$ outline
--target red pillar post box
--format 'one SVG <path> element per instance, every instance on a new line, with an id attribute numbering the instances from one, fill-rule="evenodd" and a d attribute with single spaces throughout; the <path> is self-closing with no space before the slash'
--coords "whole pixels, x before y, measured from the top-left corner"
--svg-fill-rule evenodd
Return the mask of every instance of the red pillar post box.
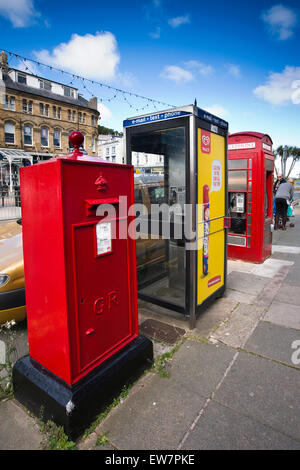
<path id="1" fill-rule="evenodd" d="M 134 202 L 134 179 L 132 166 L 103 162 L 96 158 L 82 156 L 78 149 L 83 140 L 83 135 L 76 131 L 69 136 L 76 149 L 72 154 L 25 168 L 20 171 L 25 282 L 28 326 L 29 355 L 17 363 L 14 372 L 15 396 L 35 413 L 41 405 L 46 415 L 64 426 L 68 435 L 75 437 L 101 408 L 101 404 L 108 399 L 152 360 L 152 342 L 138 334 L 136 267 L 135 240 L 128 236 L 128 228 L 135 222 L 128 209 Z M 66 412 L 66 397 L 71 404 L 71 411 Z M 35 402 L 28 396 L 31 392 L 36 397 Z"/>
<path id="2" fill-rule="evenodd" d="M 228 144 L 228 204 L 231 221 L 228 237 L 228 258 L 258 263 L 262 263 L 272 252 L 272 232 L 271 227 L 273 216 L 273 185 L 274 155 L 272 151 L 272 139 L 267 135 L 256 132 L 242 132 L 229 135 Z"/>

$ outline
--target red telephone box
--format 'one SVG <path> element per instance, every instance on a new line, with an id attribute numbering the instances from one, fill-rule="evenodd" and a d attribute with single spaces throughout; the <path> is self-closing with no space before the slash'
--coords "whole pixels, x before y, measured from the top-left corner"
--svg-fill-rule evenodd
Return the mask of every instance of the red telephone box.
<path id="1" fill-rule="evenodd" d="M 82 156 L 78 149 L 83 139 L 82 133 L 71 133 L 70 140 L 76 146 L 73 154 L 21 169 L 21 189 L 24 265 L 28 328 L 29 356 L 25 365 L 35 378 L 38 370 L 43 372 L 41 380 L 47 382 L 51 376 L 55 383 L 59 380 L 72 392 L 70 400 L 74 404 L 74 393 L 83 388 L 86 402 L 91 402 L 90 397 L 97 389 L 95 377 L 99 376 L 98 385 L 102 393 L 108 382 L 113 385 L 120 378 L 120 386 L 129 378 L 120 373 L 120 360 L 128 374 L 152 355 L 148 339 L 138 336 L 136 267 L 135 240 L 128 236 L 128 228 L 134 217 L 129 215 L 128 209 L 134 202 L 134 178 L 132 166 L 104 162 L 96 158 Z M 29 384 L 24 382 L 24 362 L 15 370 L 16 395 L 27 404 L 22 391 Z M 70 412 L 66 431 L 73 435 L 74 427 L 70 421 Z M 80 415 L 90 415 L 90 411 L 80 405 L 83 411 Z M 94 383 L 92 392 L 88 384 L 92 375 Z M 45 393 L 37 405 L 47 402 Z M 109 381 L 105 371 L 109 363 Z M 142 349 L 143 353 L 140 360 L 136 356 Z M 118 365 L 114 374 L 114 360 Z M 35 388 L 38 382 L 33 378 Z M 112 391 L 108 385 L 108 394 Z"/>
<path id="2" fill-rule="evenodd" d="M 272 253 L 272 233 L 271 228 L 273 213 L 273 184 L 274 156 L 272 150 L 272 140 L 268 135 L 256 132 L 242 132 L 229 135 L 228 144 L 228 203 L 231 225 L 228 235 L 228 258 L 258 263 L 262 262 Z"/>

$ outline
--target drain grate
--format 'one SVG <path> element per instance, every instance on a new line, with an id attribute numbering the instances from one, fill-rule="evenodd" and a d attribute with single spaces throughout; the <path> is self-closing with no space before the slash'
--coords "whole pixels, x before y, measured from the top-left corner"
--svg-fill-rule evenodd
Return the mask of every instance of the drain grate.
<path id="1" fill-rule="evenodd" d="M 139 327 L 140 333 L 154 340 L 161 341 L 166 343 L 173 344 L 181 337 L 187 332 L 183 329 L 169 325 L 159 321 L 151 319 L 146 319 Z"/>

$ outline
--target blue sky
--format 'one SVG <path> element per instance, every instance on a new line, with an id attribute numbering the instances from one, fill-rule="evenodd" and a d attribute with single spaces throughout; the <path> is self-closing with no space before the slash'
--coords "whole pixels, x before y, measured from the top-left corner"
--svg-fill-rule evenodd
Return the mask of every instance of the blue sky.
<path id="1" fill-rule="evenodd" d="M 229 121 L 230 132 L 248 130 L 269 133 L 276 147 L 281 144 L 300 146 L 300 65 L 299 50 L 300 28 L 300 0 L 278 1 L 263 0 L 250 2 L 228 1 L 161 0 L 97 2 L 89 0 L 82 2 L 52 0 L 51 4 L 45 0 L 0 0 L 0 21 L 1 35 L 0 48 L 15 52 L 27 57 L 117 88 L 177 106 L 193 103 L 196 97 L 198 105 Z M 128 95 L 68 76 L 28 62 L 26 66 L 35 73 L 75 86 L 88 98 L 93 95 L 98 97 L 103 125 L 122 131 L 122 121 L 127 117 L 163 109 L 167 107 Z M 24 67 L 24 63 L 13 57 L 9 57 L 11 65 Z"/>

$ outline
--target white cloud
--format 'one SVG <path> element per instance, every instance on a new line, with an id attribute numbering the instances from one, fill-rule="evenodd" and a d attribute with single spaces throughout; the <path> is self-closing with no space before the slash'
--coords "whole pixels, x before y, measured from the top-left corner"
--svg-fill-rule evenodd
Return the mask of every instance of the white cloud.
<path id="1" fill-rule="evenodd" d="M 178 66 L 172 65 L 168 66 L 165 66 L 163 71 L 161 74 L 162 77 L 169 80 L 173 81 L 177 83 L 188 82 L 194 79 L 194 78 L 193 74 L 189 71 L 182 68 Z"/>
<path id="2" fill-rule="evenodd" d="M 107 107 L 102 103 L 99 103 L 99 101 L 97 107 L 100 114 L 99 120 L 100 118 L 101 122 L 103 122 L 112 118 L 112 114 L 109 108 Z"/>
<path id="3" fill-rule="evenodd" d="M 117 70 L 120 58 L 117 48 L 117 42 L 115 36 L 109 32 L 97 32 L 95 35 L 89 34 L 82 36 L 74 33 L 68 43 L 62 43 L 57 46 L 50 52 L 47 50 L 42 50 L 35 53 L 36 58 L 40 61 L 52 66 L 63 69 L 72 73 L 96 80 L 110 81 L 116 78 Z"/>
<path id="4" fill-rule="evenodd" d="M 186 24 L 190 23 L 190 17 L 188 14 L 184 16 L 180 16 L 172 18 L 169 19 L 168 22 L 171 27 L 176 28 L 182 25 L 182 24 Z"/>
<path id="5" fill-rule="evenodd" d="M 34 19 L 40 16 L 40 13 L 36 11 L 34 7 L 33 0 L 0 0 L 0 14 L 9 20 L 10 20 L 14 27 L 18 28 L 23 27 L 29 26 Z"/>
<path id="6" fill-rule="evenodd" d="M 276 36 L 280 40 L 285 40 L 291 37 L 294 33 L 294 29 L 297 23 L 297 16 L 295 12 L 291 9 L 280 4 L 274 6 L 262 14 L 262 19 L 266 24 L 271 33 Z"/>
<path id="7" fill-rule="evenodd" d="M 206 76 L 210 75 L 214 72 L 214 68 L 210 65 L 205 64 L 201 62 L 199 62 L 195 60 L 192 60 L 184 62 L 184 64 L 187 68 L 191 69 L 200 74 L 204 76 Z"/>
<path id="8" fill-rule="evenodd" d="M 209 107 L 204 108 L 205 110 L 212 114 L 216 115 L 216 116 L 221 118 L 225 118 L 229 115 L 229 111 L 227 110 L 223 107 L 220 105 L 216 104 Z"/>
<path id="9" fill-rule="evenodd" d="M 254 91 L 254 94 L 258 97 L 274 105 L 278 105 L 292 103 L 297 104 L 297 97 L 299 94 L 300 67 L 296 67 L 286 66 L 284 70 L 280 73 L 271 72 L 266 82 L 266 84 L 258 86 Z"/>
<path id="10" fill-rule="evenodd" d="M 226 64 L 225 67 L 226 68 L 228 73 L 235 78 L 239 78 L 241 77 L 241 73 L 240 66 L 233 64 Z"/>

